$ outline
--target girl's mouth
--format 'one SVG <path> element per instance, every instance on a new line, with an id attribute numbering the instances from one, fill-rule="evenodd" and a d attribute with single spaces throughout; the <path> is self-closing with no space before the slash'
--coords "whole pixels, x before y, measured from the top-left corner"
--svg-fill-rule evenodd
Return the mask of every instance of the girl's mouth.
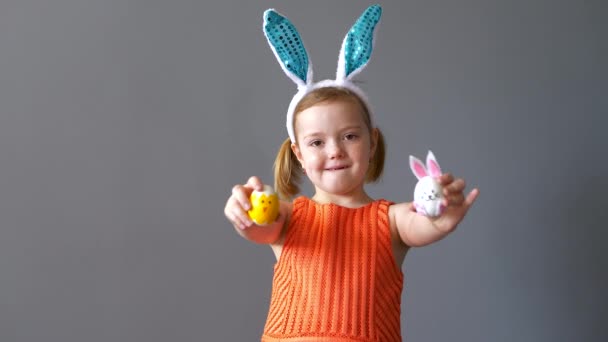
<path id="1" fill-rule="evenodd" d="M 326 169 L 328 171 L 335 171 L 342 170 L 348 168 L 347 166 L 337 166 L 339 167 L 334 167 Z"/>

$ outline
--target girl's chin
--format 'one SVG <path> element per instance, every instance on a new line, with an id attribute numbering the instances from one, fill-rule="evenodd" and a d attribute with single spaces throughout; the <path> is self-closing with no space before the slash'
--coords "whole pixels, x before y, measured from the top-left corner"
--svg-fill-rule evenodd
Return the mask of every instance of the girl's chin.
<path id="1" fill-rule="evenodd" d="M 359 186 L 355 186 L 351 183 L 343 184 L 336 182 L 326 181 L 316 185 L 317 189 L 329 194 L 336 195 L 348 195 L 354 193 L 358 188 L 362 188 L 363 182 Z"/>

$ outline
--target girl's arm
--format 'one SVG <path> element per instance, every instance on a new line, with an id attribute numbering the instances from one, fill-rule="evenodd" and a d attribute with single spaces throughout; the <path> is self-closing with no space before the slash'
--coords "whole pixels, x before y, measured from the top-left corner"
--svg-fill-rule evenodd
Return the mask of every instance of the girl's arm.
<path id="1" fill-rule="evenodd" d="M 447 208 L 441 216 L 434 218 L 430 218 L 416 213 L 412 203 L 402 203 L 391 206 L 389 212 L 391 220 L 391 224 L 397 231 L 402 242 L 411 247 L 418 247 L 427 245 L 442 239 L 454 230 L 464 217 L 476 199 L 479 194 L 479 189 L 473 189 L 466 197 L 464 196 L 465 182 L 463 179 L 454 179 L 451 174 L 444 174 L 439 179 L 440 184 L 444 187 L 444 204 Z"/>
<path id="2" fill-rule="evenodd" d="M 255 190 L 261 191 L 264 185 L 258 177 L 252 176 L 245 185 L 238 184 L 234 186 L 232 190 L 232 194 L 226 203 L 224 211 L 226 217 L 233 225 L 238 234 L 246 239 L 256 243 L 265 244 L 272 244 L 277 242 L 281 236 L 283 229 L 287 226 L 291 212 L 292 205 L 288 202 L 280 201 L 280 205 L 278 218 L 274 223 L 266 225 L 257 225 L 248 216 L 247 211 L 251 208 L 250 197 L 251 193 Z"/>

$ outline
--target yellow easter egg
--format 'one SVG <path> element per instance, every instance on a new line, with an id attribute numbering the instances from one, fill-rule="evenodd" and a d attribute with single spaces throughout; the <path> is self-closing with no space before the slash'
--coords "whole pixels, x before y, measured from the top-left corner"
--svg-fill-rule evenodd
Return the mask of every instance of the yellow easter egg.
<path id="1" fill-rule="evenodd" d="M 267 185 L 264 185 L 264 191 L 253 191 L 250 197 L 251 209 L 247 212 L 252 221 L 259 225 L 266 225 L 275 222 L 279 213 L 279 202 L 278 195 L 274 192 L 273 188 Z"/>

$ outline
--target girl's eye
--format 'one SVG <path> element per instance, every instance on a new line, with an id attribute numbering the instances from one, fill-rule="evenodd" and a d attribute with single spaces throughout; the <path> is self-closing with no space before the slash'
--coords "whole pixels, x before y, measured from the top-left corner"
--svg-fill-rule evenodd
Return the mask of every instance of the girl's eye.
<path id="1" fill-rule="evenodd" d="M 309 146 L 316 147 L 320 146 L 323 143 L 319 140 L 314 140 L 309 143 Z"/>
<path id="2" fill-rule="evenodd" d="M 356 134 L 348 133 L 350 134 L 346 134 L 344 138 L 346 139 L 344 140 L 353 140 L 357 138 L 357 135 Z"/>

